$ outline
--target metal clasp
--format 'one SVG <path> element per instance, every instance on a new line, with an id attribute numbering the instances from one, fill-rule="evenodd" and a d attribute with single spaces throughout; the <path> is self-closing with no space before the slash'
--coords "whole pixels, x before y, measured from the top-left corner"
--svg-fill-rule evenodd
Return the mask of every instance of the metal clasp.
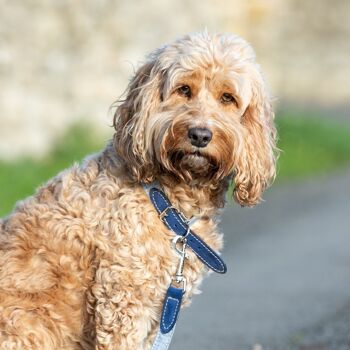
<path id="1" fill-rule="evenodd" d="M 179 256 L 181 259 L 183 254 L 184 248 L 184 244 L 186 244 L 185 247 L 186 250 L 187 244 L 186 240 L 187 232 L 185 236 L 180 236 L 178 235 L 174 237 L 172 241 L 173 247 L 176 252 Z M 179 243 L 182 243 L 182 247 L 180 249 L 178 246 Z M 187 253 L 185 251 L 185 257 L 187 260 L 188 256 Z"/>
<path id="2" fill-rule="evenodd" d="M 176 283 L 177 284 L 181 284 L 182 282 L 183 295 L 186 291 L 187 283 L 187 279 L 183 276 L 180 277 L 182 278 L 172 277 L 172 281 Z"/>
<path id="3" fill-rule="evenodd" d="M 181 212 L 176 208 L 173 206 L 167 206 L 162 212 L 158 214 L 159 218 L 163 221 L 164 217 L 168 214 L 168 211 L 172 209 L 173 210 L 181 217 L 184 222 L 188 223 L 190 220 Z"/>
<path id="4" fill-rule="evenodd" d="M 164 218 L 167 214 L 168 210 L 172 209 L 176 210 L 176 208 L 172 206 L 170 206 L 166 207 L 160 214 L 159 212 L 159 218 L 163 221 Z"/>
<path id="5" fill-rule="evenodd" d="M 183 275 L 184 263 L 186 258 L 188 258 L 186 251 L 187 243 L 185 238 L 181 236 L 176 236 L 173 240 L 173 245 L 175 250 L 179 256 L 179 261 L 175 276 L 173 276 L 172 280 L 176 282 L 178 284 L 183 284 L 183 293 L 185 293 L 186 289 L 187 280 L 186 279 Z M 181 241 L 182 245 L 181 251 L 178 247 L 178 243 Z"/>

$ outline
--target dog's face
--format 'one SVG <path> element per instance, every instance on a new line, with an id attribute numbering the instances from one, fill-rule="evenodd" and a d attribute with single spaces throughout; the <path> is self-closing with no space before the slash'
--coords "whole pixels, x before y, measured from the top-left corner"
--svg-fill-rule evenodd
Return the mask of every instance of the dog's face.
<path id="1" fill-rule="evenodd" d="M 253 51 L 247 43 L 239 37 L 231 35 L 212 35 L 202 33 L 185 37 L 152 53 L 149 57 L 148 62 L 139 69 L 130 83 L 126 100 L 118 108 L 115 115 L 114 124 L 116 129 L 115 144 L 118 153 L 125 161 L 133 175 L 140 181 L 152 181 L 161 171 L 188 183 L 196 183 L 218 184 L 230 175 L 234 175 L 235 189 L 235 199 L 242 205 L 253 205 L 261 199 L 261 194 L 275 175 L 275 131 L 269 95 L 266 90 L 265 84 L 255 60 Z"/>

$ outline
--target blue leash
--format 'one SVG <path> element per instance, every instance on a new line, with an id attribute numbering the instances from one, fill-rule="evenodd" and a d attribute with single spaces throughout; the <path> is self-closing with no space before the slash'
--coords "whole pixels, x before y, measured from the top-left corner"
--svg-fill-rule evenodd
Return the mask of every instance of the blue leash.
<path id="1" fill-rule="evenodd" d="M 227 268 L 224 262 L 217 253 L 213 250 L 199 237 L 191 230 L 191 225 L 194 223 L 193 219 L 189 220 L 175 208 L 173 207 L 163 191 L 154 183 L 148 185 L 144 185 L 144 189 L 148 194 L 152 203 L 156 209 L 160 218 L 166 226 L 176 234 L 173 240 L 173 246 L 179 257 L 179 262 L 177 270 L 168 289 L 163 303 L 163 307 L 159 330 L 151 350 L 165 350 L 169 347 L 175 328 L 176 323 L 181 306 L 182 298 L 186 290 L 186 279 L 183 275 L 183 270 L 186 257 L 186 250 L 187 246 L 191 248 L 198 258 L 208 267 L 214 271 L 221 274 L 226 273 Z M 180 287 L 174 287 L 175 284 Z"/>

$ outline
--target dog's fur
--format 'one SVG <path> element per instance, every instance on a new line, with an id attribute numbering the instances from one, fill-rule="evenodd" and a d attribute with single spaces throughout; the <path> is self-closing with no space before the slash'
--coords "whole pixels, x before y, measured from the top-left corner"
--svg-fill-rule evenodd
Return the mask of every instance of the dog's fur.
<path id="1" fill-rule="evenodd" d="M 173 205 L 188 217 L 200 216 L 192 229 L 217 251 L 222 247 L 222 237 L 217 231 L 215 219 L 224 202 L 229 182 L 233 178 L 235 200 L 243 206 L 253 206 L 259 201 L 264 190 L 274 178 L 276 157 L 275 144 L 276 135 L 270 98 L 252 49 L 248 43 L 237 36 L 202 33 L 186 36 L 151 53 L 130 82 L 125 100 L 120 102 L 114 117 L 115 138 L 101 153 L 88 157 L 84 162 L 61 173 L 38 190 L 34 196 L 18 203 L 14 211 L 0 223 L 0 349 L 149 349 L 158 327 L 163 299 L 176 268 L 178 259 L 171 245 L 172 234 L 160 220 L 141 185 L 156 180 L 160 183 Z M 188 283 L 185 298 L 186 305 L 208 270 L 191 251 L 184 270 Z M 190 144 L 187 131 L 193 127 L 209 128 L 214 135 L 207 147 L 198 148 Z"/>

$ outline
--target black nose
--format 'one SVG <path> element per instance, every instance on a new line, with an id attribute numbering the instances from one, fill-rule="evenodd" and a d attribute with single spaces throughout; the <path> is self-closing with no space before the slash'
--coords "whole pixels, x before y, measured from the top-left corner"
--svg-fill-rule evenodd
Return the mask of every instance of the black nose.
<path id="1" fill-rule="evenodd" d="M 194 128 L 190 128 L 188 131 L 188 136 L 190 140 L 191 144 L 197 147 L 206 147 L 211 140 L 212 138 L 212 133 L 209 129 L 205 128 L 200 128 L 196 127 Z"/>

